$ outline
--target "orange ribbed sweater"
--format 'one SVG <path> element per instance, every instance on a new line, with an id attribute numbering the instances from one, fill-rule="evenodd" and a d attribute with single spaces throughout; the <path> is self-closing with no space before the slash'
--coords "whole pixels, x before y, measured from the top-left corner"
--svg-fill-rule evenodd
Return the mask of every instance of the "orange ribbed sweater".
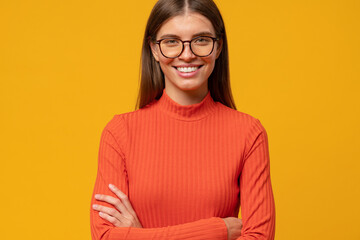
<path id="1" fill-rule="evenodd" d="M 214 101 L 209 92 L 200 103 L 189 105 L 181 105 L 172 100 L 166 93 L 164 88 L 161 98 L 136 111 L 116 115 L 106 125 L 101 135 L 98 164 L 98 171 L 91 203 L 114 207 L 111 205 L 93 198 L 96 193 L 115 196 L 107 187 L 111 182 L 127 195 L 141 223 L 144 228 L 124 227 L 116 227 L 99 216 L 97 211 L 91 209 L 90 217 L 92 238 L 114 240 L 127 239 L 131 240 L 150 239 L 227 239 L 227 227 L 221 218 L 238 216 L 240 203 L 243 222 L 242 235 L 238 240 L 253 239 L 274 239 L 275 221 L 275 208 L 270 176 L 268 141 L 266 132 L 258 119 Z"/>

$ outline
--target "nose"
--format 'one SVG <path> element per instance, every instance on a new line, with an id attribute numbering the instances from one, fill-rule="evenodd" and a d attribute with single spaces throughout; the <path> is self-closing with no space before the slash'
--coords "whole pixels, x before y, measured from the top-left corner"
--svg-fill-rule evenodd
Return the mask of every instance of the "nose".
<path id="1" fill-rule="evenodd" d="M 190 44 L 191 43 L 188 42 L 184 43 L 184 47 L 183 51 L 179 57 L 179 59 L 181 59 L 185 61 L 188 61 L 193 59 L 197 57 L 196 56 L 191 50 L 190 48 Z"/>

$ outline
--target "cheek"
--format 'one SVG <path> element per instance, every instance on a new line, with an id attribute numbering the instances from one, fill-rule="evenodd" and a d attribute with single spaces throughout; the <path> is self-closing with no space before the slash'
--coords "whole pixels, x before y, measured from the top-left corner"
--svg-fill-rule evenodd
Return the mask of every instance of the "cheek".
<path id="1" fill-rule="evenodd" d="M 164 68 L 171 67 L 171 63 L 173 62 L 173 59 L 166 58 L 164 57 L 160 57 L 159 61 L 161 69 L 163 70 Z"/>
<path id="2" fill-rule="evenodd" d="M 216 59 L 216 55 L 214 51 L 212 54 L 206 57 L 203 57 L 202 60 L 208 64 L 210 65 L 215 64 Z"/>
<path id="3" fill-rule="evenodd" d="M 214 55 L 211 55 L 211 56 L 204 58 L 203 59 L 204 63 L 205 61 L 206 63 L 208 66 L 208 67 L 212 69 L 215 65 L 215 63 L 216 59 Z"/>
<path id="4" fill-rule="evenodd" d="M 160 54 L 159 61 L 163 64 L 169 64 L 175 60 L 171 58 L 167 58 L 163 56 Z"/>
<path id="5" fill-rule="evenodd" d="M 205 78 L 208 78 L 211 74 L 213 71 L 215 66 L 215 62 L 216 60 L 215 56 L 211 55 L 211 56 L 204 58 L 203 57 L 203 62 L 207 63 L 206 64 L 206 68 L 204 72 L 203 73 Z"/>

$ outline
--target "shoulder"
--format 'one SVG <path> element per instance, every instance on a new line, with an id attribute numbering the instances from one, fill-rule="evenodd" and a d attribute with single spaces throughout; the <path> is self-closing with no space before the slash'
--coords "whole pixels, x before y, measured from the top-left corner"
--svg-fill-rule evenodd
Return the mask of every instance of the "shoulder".
<path id="1" fill-rule="evenodd" d="M 111 119 L 106 123 L 104 129 L 103 127 L 102 135 L 105 136 L 111 137 L 113 140 L 117 142 L 121 149 L 126 149 L 129 129 L 128 128 L 128 118 L 134 115 L 136 115 L 139 110 L 128 112 L 113 115 Z"/>
<path id="2" fill-rule="evenodd" d="M 137 119 L 143 119 L 153 114 L 155 109 L 153 106 L 156 101 L 150 103 L 144 107 L 143 108 L 132 111 L 117 114 L 113 115 L 112 120 L 108 121 L 105 127 L 107 129 L 111 131 L 119 132 L 120 131 L 124 131 L 130 123 Z"/>
<path id="3" fill-rule="evenodd" d="M 233 124 L 235 130 L 234 132 L 240 136 L 244 144 L 244 152 L 249 152 L 252 148 L 252 147 L 256 145 L 255 143 L 259 143 L 263 142 L 267 144 L 268 138 L 266 130 L 260 120 L 256 117 L 247 113 L 233 109 L 221 104 L 220 108 L 226 119 L 231 119 L 225 124 Z"/>
<path id="4" fill-rule="evenodd" d="M 231 123 L 235 124 L 244 131 L 244 130 L 248 130 L 255 129 L 259 131 L 261 131 L 265 130 L 259 119 L 257 117 L 247 113 L 237 110 L 231 108 L 219 102 L 215 102 L 217 103 L 218 114 L 220 114 L 223 116 L 224 120 L 231 124 Z"/>
<path id="5" fill-rule="evenodd" d="M 222 124 L 227 126 L 226 129 L 230 129 L 232 134 L 236 136 L 242 144 L 244 153 L 248 153 L 253 146 L 257 142 L 267 141 L 267 134 L 265 128 L 257 117 L 247 113 L 237 110 L 228 107 L 218 102 L 217 101 L 218 108 L 217 106 L 218 112 L 218 118 L 221 119 Z"/>
<path id="6" fill-rule="evenodd" d="M 126 146 L 128 138 L 133 130 L 133 125 L 138 122 L 149 118 L 153 113 L 154 108 L 152 107 L 153 103 L 151 103 L 140 109 L 128 112 L 113 115 L 113 116 L 105 125 L 103 132 L 110 133 L 113 137 L 124 150 Z"/>

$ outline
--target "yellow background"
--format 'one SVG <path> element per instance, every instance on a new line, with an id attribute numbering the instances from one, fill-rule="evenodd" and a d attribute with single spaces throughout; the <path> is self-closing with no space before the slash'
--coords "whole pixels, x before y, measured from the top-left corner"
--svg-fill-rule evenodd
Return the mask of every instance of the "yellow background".
<path id="1" fill-rule="evenodd" d="M 97 157 L 101 131 L 113 115 L 134 110 L 138 87 L 140 49 L 146 20 L 155 1 L 83 1 L 79 0 L 53 1 L 11 1 L 1 0 L 0 5 L 0 70 L 1 138 L 0 142 L 1 164 L 0 168 L 1 200 L 1 239 L 77 239 L 90 239 L 90 226 L 89 219 L 90 201 L 97 170 Z M 276 240 L 319 239 L 360 239 L 360 150 L 359 143 L 360 101 L 359 97 L 360 85 L 360 0 L 331 0 L 313 1 L 295 0 L 253 1 L 217 0 L 225 21 L 229 40 L 232 90 L 238 109 L 259 118 L 268 132 L 270 152 L 272 182 L 276 204 Z"/>

